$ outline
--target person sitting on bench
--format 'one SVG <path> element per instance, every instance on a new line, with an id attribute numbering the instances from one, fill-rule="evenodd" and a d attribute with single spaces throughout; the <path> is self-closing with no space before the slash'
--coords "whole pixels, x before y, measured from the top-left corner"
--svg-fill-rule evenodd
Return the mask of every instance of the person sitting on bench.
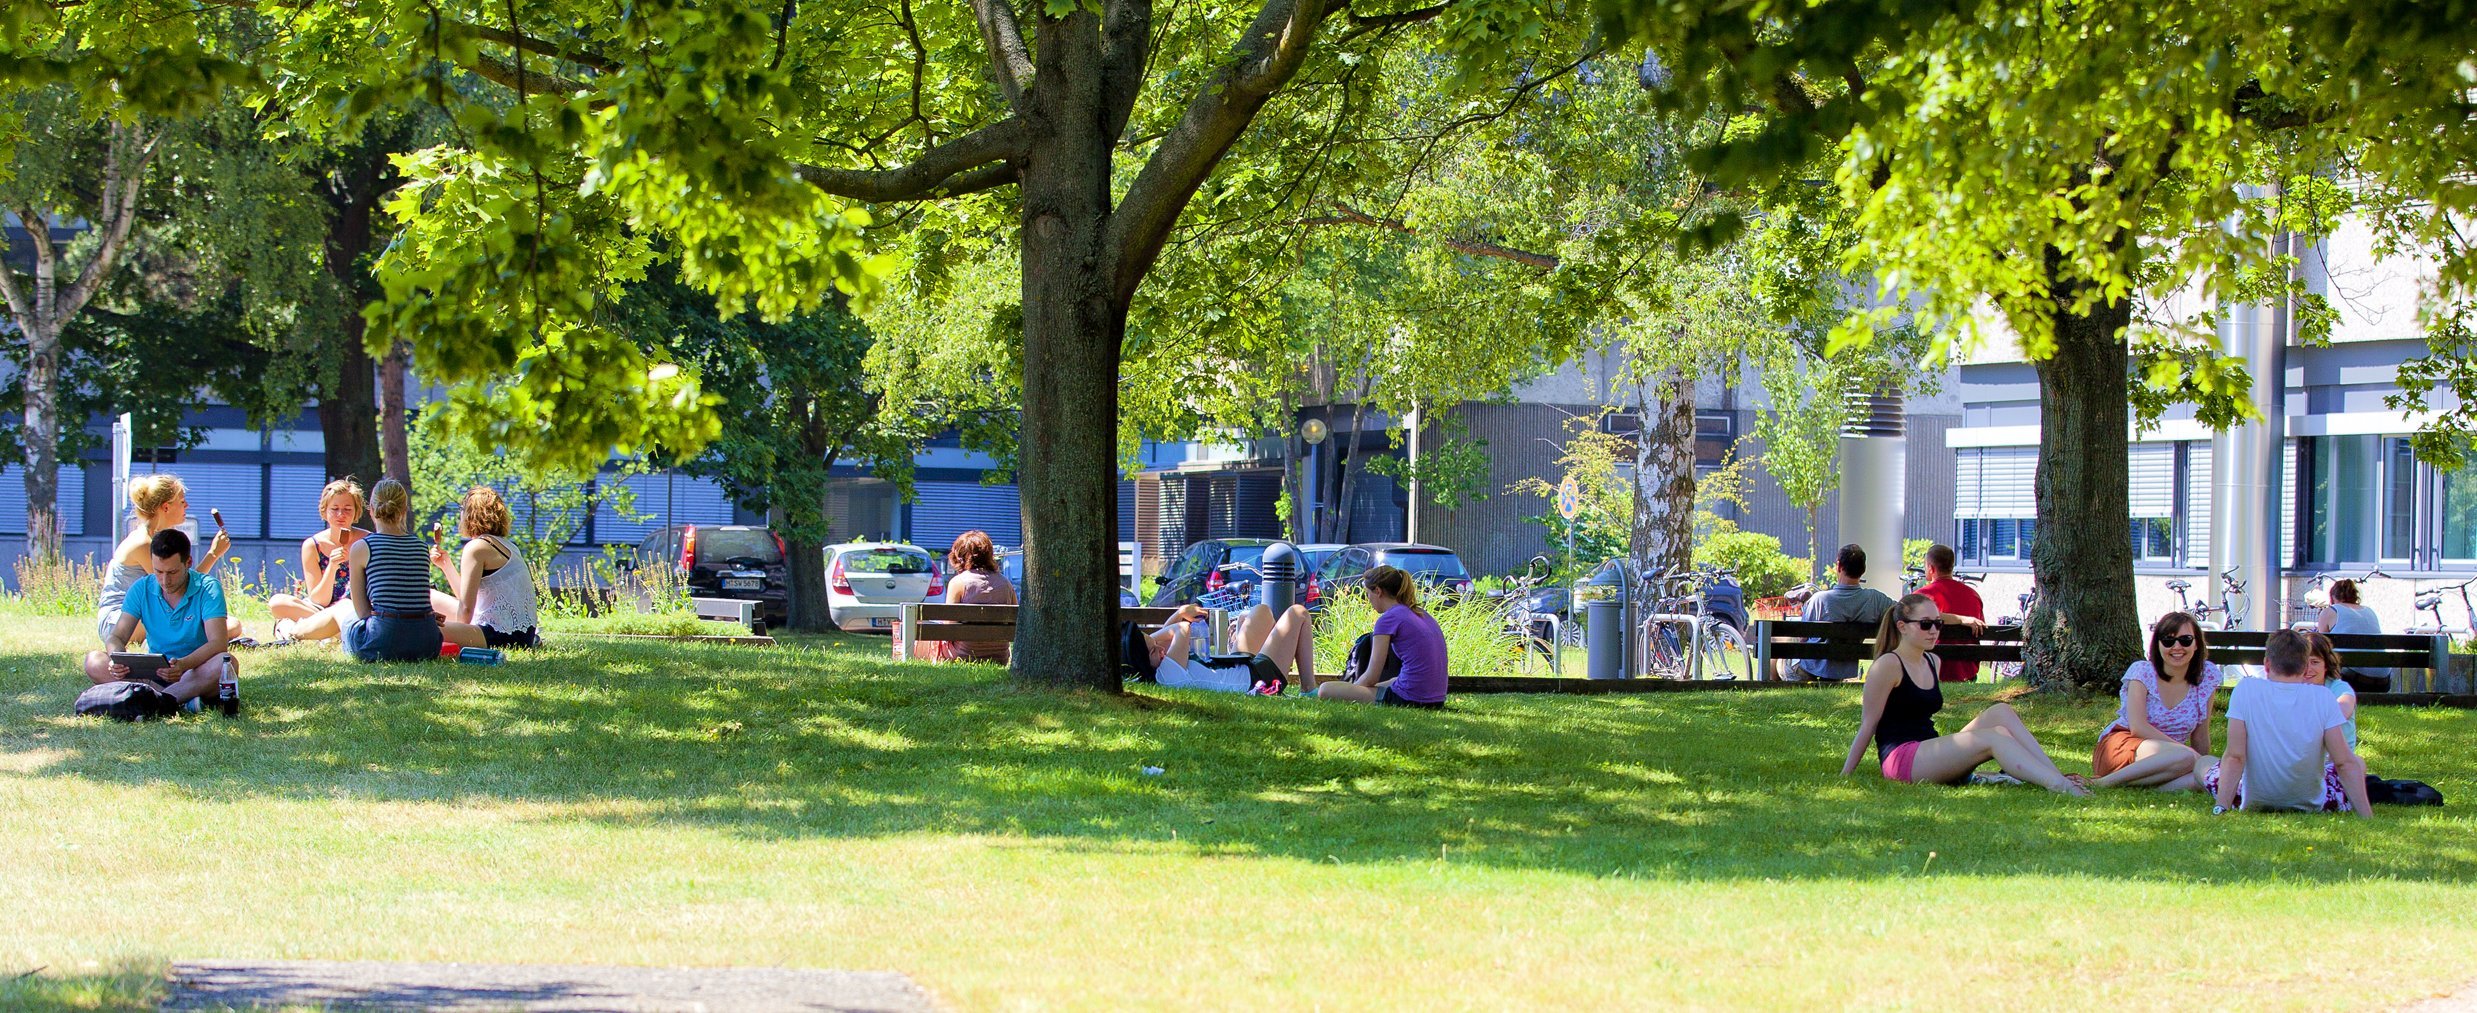
<path id="1" fill-rule="evenodd" d="M 2265 678 L 2239 681 L 2230 699 L 2226 755 L 2203 776 L 2205 785 L 2214 795 L 2213 815 L 2239 810 L 2339 811 L 2343 805 L 2365 819 L 2372 816 L 2364 762 L 2348 744 L 2342 730 L 2346 721 L 2329 689 L 2307 683 L 2308 641 L 2296 630 L 2276 630 L 2267 637 L 2264 656 Z"/>
<path id="2" fill-rule="evenodd" d="M 210 574 L 192 570 L 192 541 L 184 531 L 169 527 L 156 531 L 148 543 L 152 569 L 129 586 L 112 629 L 106 632 L 104 650 L 86 654 L 83 672 L 94 685 L 125 681 L 141 681 L 154 684 L 181 704 L 213 694 L 226 671 L 237 675 L 237 663 L 228 650 L 227 608 L 220 582 Z M 164 666 L 142 674 L 112 660 L 111 654 L 125 652 L 127 643 L 142 624 L 149 652 L 170 658 Z"/>
<path id="3" fill-rule="evenodd" d="M 2056 792 L 2082 796 L 2091 794 L 2078 780 L 2061 773 L 2010 705 L 1994 703 L 1955 734 L 1938 735 L 1933 719 L 1944 703 L 1933 647 L 1939 638 L 1943 618 L 1931 598 L 1911 593 L 1883 615 L 1877 637 L 1878 656 L 1869 669 L 1863 685 L 1861 719 L 1843 765 L 1843 777 L 1855 771 L 1871 736 L 1876 744 L 1882 776 L 1891 781 L 1946 784 L 1963 782 L 1979 766 L 1993 758 L 2005 773 Z"/>
<path id="4" fill-rule="evenodd" d="M 2146 660 L 2132 662 L 2121 679 L 2119 713 L 2103 731 L 2093 755 L 2094 784 L 2104 787 L 2127 785 L 2159 788 L 2164 791 L 2193 790 L 2201 784 L 2193 773 L 2201 759 L 2212 755 L 2211 713 L 2223 676 L 2220 666 L 2209 661 L 2207 639 L 2193 614 L 2171 611 L 2154 623 Z"/>
<path id="5" fill-rule="evenodd" d="M 1364 586 L 1371 606 L 1379 613 L 1372 632 L 1369 662 L 1354 680 L 1335 679 L 1320 681 L 1309 671 L 1301 684 L 1322 698 L 1441 710 L 1448 691 L 1447 645 L 1438 622 L 1420 605 L 1417 585 L 1406 571 L 1390 566 L 1378 566 L 1365 573 Z M 1383 679 L 1389 655 L 1400 657 L 1399 675 L 1392 679 Z"/>
<path id="6" fill-rule="evenodd" d="M 1836 585 L 1810 597 L 1802 608 L 1801 619 L 1808 622 L 1854 623 L 1876 624 L 1891 610 L 1894 601 L 1882 592 L 1859 584 L 1867 569 L 1866 552 L 1853 542 L 1839 548 L 1835 563 Z M 1789 659 L 1778 663 L 1777 674 L 1779 678 L 1792 681 L 1816 680 L 1843 681 L 1859 676 L 1859 662 L 1855 660 Z"/>
<path id="7" fill-rule="evenodd" d="M 2328 603 L 2318 614 L 2316 627 L 2321 634 L 2378 635 L 2385 633 L 2378 613 L 2360 603 L 2360 587 L 2354 580 L 2342 579 L 2332 583 L 2328 593 Z M 2332 677 L 2344 680 L 2358 692 L 2388 692 L 2393 682 L 2394 669 L 2347 669 L 2334 672 Z"/>

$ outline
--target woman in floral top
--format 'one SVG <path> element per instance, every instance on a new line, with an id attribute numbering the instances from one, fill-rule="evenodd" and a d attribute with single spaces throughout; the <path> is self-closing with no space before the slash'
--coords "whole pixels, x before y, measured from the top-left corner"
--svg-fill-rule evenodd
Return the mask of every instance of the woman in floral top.
<path id="1" fill-rule="evenodd" d="M 2220 667 L 2208 661 L 2208 647 L 2196 618 L 2186 612 L 2169 612 L 2153 626 L 2147 658 L 2133 663 L 2122 678 L 2120 713 L 2102 733 L 2093 758 L 2094 785 L 2154 787 L 2164 791 L 2192 790 L 2199 786 L 2198 772 L 2213 765 L 2209 716 L 2223 679 Z"/>

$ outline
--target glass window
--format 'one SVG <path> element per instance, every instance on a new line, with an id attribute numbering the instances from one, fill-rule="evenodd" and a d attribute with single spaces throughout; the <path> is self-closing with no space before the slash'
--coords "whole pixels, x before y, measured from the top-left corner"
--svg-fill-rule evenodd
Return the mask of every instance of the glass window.
<path id="1" fill-rule="evenodd" d="M 2464 442 L 2461 448 L 2467 464 L 2460 471 L 2440 474 L 2441 494 L 2441 556 L 2455 562 L 2477 561 L 2477 447 Z"/>
<path id="2" fill-rule="evenodd" d="M 2021 522 L 2010 519 L 1996 519 L 1989 522 L 1990 531 L 1988 557 L 1996 559 L 2014 559 L 2022 556 L 2018 539 Z"/>
<path id="3" fill-rule="evenodd" d="M 2363 561 L 2373 559 L 2373 510 L 2377 436 L 2320 437 L 2311 441 L 2311 482 L 2308 493 L 2308 561 L 2323 563 Z"/>
<path id="4" fill-rule="evenodd" d="M 2410 441 L 2405 438 L 2392 437 L 2383 439 L 2384 465 L 2382 516 L 2382 559 L 2410 559 L 2416 548 L 2417 466 Z"/>
<path id="5" fill-rule="evenodd" d="M 2136 560 L 2158 562 L 2171 560 L 2173 551 L 2172 518 L 2162 517 L 2134 518 L 2130 525 L 2130 538 L 2133 555 Z"/>
<path id="6" fill-rule="evenodd" d="M 2018 558 L 2027 559 L 2031 557 L 2033 548 L 2035 531 L 2037 521 L 2030 519 L 2023 519 L 2018 522 Z"/>
<path id="7" fill-rule="evenodd" d="M 928 573 L 931 569 L 931 561 L 927 552 L 916 548 L 871 548 L 849 550 L 840 558 L 847 572 L 858 574 L 876 574 L 903 575 Z"/>
<path id="8" fill-rule="evenodd" d="M 1973 561 L 1983 561 L 1986 555 L 1984 547 L 1980 543 L 1980 535 L 1983 524 L 1979 519 L 1963 519 L 1958 521 L 1959 529 L 1955 545 L 1961 558 Z"/>

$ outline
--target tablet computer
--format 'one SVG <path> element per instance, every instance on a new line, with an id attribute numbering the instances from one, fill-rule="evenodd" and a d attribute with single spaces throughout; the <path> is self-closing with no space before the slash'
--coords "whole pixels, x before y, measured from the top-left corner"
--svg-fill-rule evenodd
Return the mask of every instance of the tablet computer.
<path id="1" fill-rule="evenodd" d="M 167 655 L 150 653 L 126 653 L 116 652 L 109 655 L 109 662 L 129 668 L 132 677 L 154 679 L 160 679 L 160 670 L 171 664 L 171 660 Z"/>

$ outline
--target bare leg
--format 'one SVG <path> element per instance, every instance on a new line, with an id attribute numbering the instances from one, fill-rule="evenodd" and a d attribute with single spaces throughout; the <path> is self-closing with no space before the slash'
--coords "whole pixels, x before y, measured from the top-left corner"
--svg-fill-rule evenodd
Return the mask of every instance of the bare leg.
<path id="1" fill-rule="evenodd" d="M 442 636 L 448 642 L 464 647 L 487 647 L 487 639 L 481 628 L 475 625 L 450 621 L 442 624 Z"/>
<path id="2" fill-rule="evenodd" d="M 300 597 L 288 594 L 276 594 L 269 599 L 268 606 L 270 611 L 276 619 L 297 621 L 306 619 L 318 612 L 322 607 Z"/>
<path id="3" fill-rule="evenodd" d="M 2021 720 L 2015 710 L 2007 704 L 1997 702 L 1986 709 L 1966 727 L 1999 727 L 2033 751 L 2048 770 L 2056 770 L 2052 760 L 2048 759 L 2046 752 Z M 2007 767 L 2007 772 L 2029 779 L 2024 773 Z"/>
<path id="4" fill-rule="evenodd" d="M 430 590 L 429 595 L 431 610 L 444 617 L 453 616 L 456 612 L 458 603 L 455 598 L 437 590 Z"/>
<path id="5" fill-rule="evenodd" d="M 2000 727 L 1980 727 L 1974 724 L 1955 734 L 1919 743 L 1911 767 L 1914 781 L 1922 783 L 1947 783 L 1958 781 L 1991 758 L 2009 773 L 2052 791 L 2087 796 L 2089 790 L 2065 778 L 2045 757 Z"/>
<path id="6" fill-rule="evenodd" d="M 1240 618 L 1233 630 L 1234 645 L 1239 653 L 1266 653 L 1264 646 L 1276 627 L 1276 619 L 1268 606 L 1259 602 Z"/>
<path id="7" fill-rule="evenodd" d="M 2202 778 L 2216 766 L 2217 758 L 2206 755 L 2197 755 L 2189 772 L 2181 776 L 2157 785 L 2157 790 L 2162 792 L 2193 791 L 2202 790 Z"/>
<path id="8" fill-rule="evenodd" d="M 2178 743 L 2169 743 L 2146 739 L 2138 747 L 2135 760 L 2103 777 L 2095 779 L 2092 783 L 2098 786 L 2157 786 L 2190 774 L 2196 753 L 2191 748 Z"/>
<path id="9" fill-rule="evenodd" d="M 1311 685 L 1315 685 L 1312 618 L 1303 605 L 1292 605 L 1275 621 L 1269 624 L 1271 629 L 1254 650 L 1273 660 L 1276 668 Z M 1251 613 L 1250 620 L 1271 614 L 1260 605 L 1258 613 Z"/>
<path id="10" fill-rule="evenodd" d="M 215 692 L 221 674 L 228 668 L 237 676 L 238 672 L 237 661 L 231 653 L 225 653 L 215 657 L 166 688 L 165 692 L 183 702 L 208 696 Z"/>
<path id="11" fill-rule="evenodd" d="M 1362 686 L 1356 683 L 1342 681 L 1337 679 L 1324 682 L 1316 691 L 1316 695 L 1322 699 L 1374 703 L 1378 698 L 1381 689 Z"/>
<path id="12" fill-rule="evenodd" d="M 108 653 L 103 651 L 90 651 L 84 656 L 82 668 L 90 683 L 102 684 L 120 680 L 109 672 L 110 662 Z"/>
<path id="13" fill-rule="evenodd" d="M 291 623 L 291 636 L 297 640 L 324 640 L 339 637 L 344 625 L 350 623 L 355 618 L 350 600 L 346 600 L 330 606 L 305 619 Z"/>

